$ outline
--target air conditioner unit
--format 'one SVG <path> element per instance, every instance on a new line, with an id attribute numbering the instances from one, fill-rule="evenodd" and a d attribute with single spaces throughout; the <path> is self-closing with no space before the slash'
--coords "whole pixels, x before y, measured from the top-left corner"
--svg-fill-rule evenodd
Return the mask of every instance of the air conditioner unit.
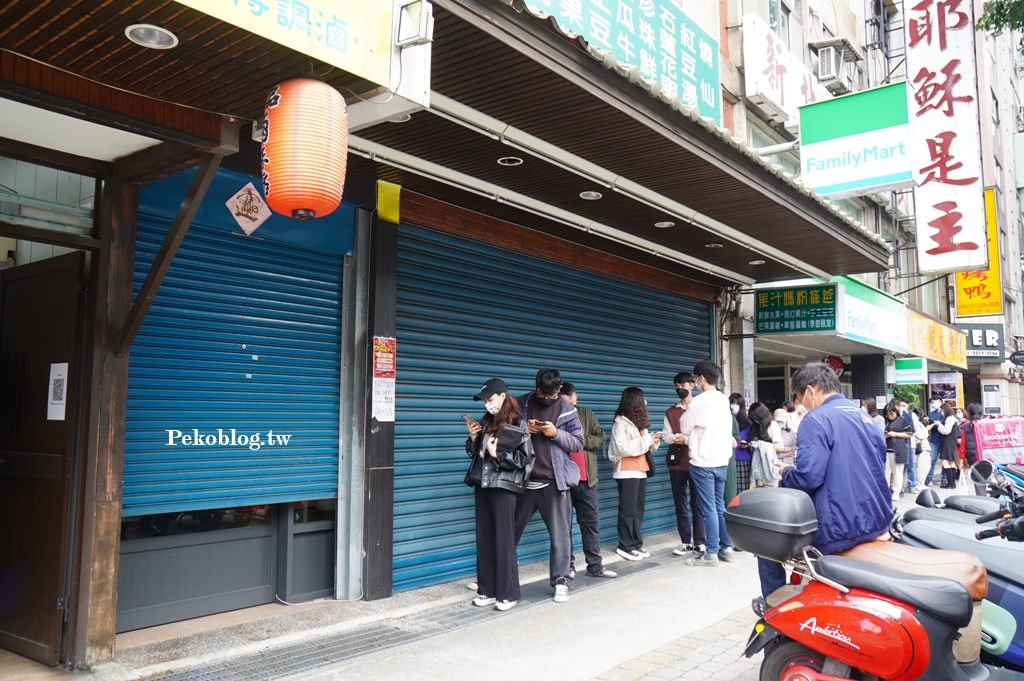
<path id="1" fill-rule="evenodd" d="M 841 95 L 854 91 L 854 85 L 852 77 L 849 73 L 844 73 L 837 78 L 831 81 L 823 83 L 826 88 L 835 95 Z"/>
<path id="2" fill-rule="evenodd" d="M 842 55 L 836 47 L 831 46 L 827 47 L 823 47 L 818 50 L 818 63 L 817 76 L 819 81 L 823 83 L 837 78 L 843 70 L 843 60 Z"/>

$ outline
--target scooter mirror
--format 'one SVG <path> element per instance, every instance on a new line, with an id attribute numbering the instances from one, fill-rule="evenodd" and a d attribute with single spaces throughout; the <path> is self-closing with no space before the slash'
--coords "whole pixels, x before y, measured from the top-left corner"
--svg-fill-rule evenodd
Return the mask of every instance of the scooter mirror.
<path id="1" fill-rule="evenodd" d="M 991 480 L 995 471 L 994 465 L 989 461 L 985 460 L 981 460 L 972 465 L 969 470 L 970 478 L 973 483 L 985 484 Z"/>

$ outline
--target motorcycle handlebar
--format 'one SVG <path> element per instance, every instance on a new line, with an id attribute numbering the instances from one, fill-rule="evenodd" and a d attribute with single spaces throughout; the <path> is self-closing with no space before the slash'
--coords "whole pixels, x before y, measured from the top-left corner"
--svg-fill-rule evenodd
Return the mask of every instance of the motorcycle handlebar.
<path id="1" fill-rule="evenodd" d="M 981 540 L 993 537 L 999 536 L 998 530 L 989 528 L 989 529 L 982 530 L 976 533 L 976 539 Z"/>
<path id="2" fill-rule="evenodd" d="M 1001 509 L 976 517 L 976 524 L 981 524 L 1006 517 L 1006 513 L 1005 509 L 999 508 Z"/>

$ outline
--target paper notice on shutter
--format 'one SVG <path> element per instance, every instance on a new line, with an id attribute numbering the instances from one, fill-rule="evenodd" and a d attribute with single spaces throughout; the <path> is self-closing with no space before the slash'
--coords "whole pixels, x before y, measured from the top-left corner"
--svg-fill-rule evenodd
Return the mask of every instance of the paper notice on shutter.
<path id="1" fill-rule="evenodd" d="M 48 390 L 47 419 L 61 421 L 65 420 L 67 391 L 68 363 L 52 363 L 50 369 Z"/>

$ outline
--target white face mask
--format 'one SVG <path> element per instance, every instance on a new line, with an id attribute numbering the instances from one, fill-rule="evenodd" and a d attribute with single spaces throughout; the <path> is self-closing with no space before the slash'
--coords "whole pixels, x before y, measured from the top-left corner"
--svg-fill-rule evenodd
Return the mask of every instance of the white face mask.
<path id="1" fill-rule="evenodd" d="M 738 415 L 739 409 L 739 405 L 737 404 L 733 404 L 729 406 L 733 415 Z"/>
<path id="2" fill-rule="evenodd" d="M 812 392 L 812 387 L 806 388 L 802 399 L 800 405 L 808 412 L 814 409 L 814 398 L 815 396 Z M 810 397 L 809 404 L 807 398 Z"/>
<path id="3" fill-rule="evenodd" d="M 503 402 L 503 401 L 499 396 L 485 403 L 485 408 L 488 413 L 492 415 L 496 415 L 500 412 Z"/>

